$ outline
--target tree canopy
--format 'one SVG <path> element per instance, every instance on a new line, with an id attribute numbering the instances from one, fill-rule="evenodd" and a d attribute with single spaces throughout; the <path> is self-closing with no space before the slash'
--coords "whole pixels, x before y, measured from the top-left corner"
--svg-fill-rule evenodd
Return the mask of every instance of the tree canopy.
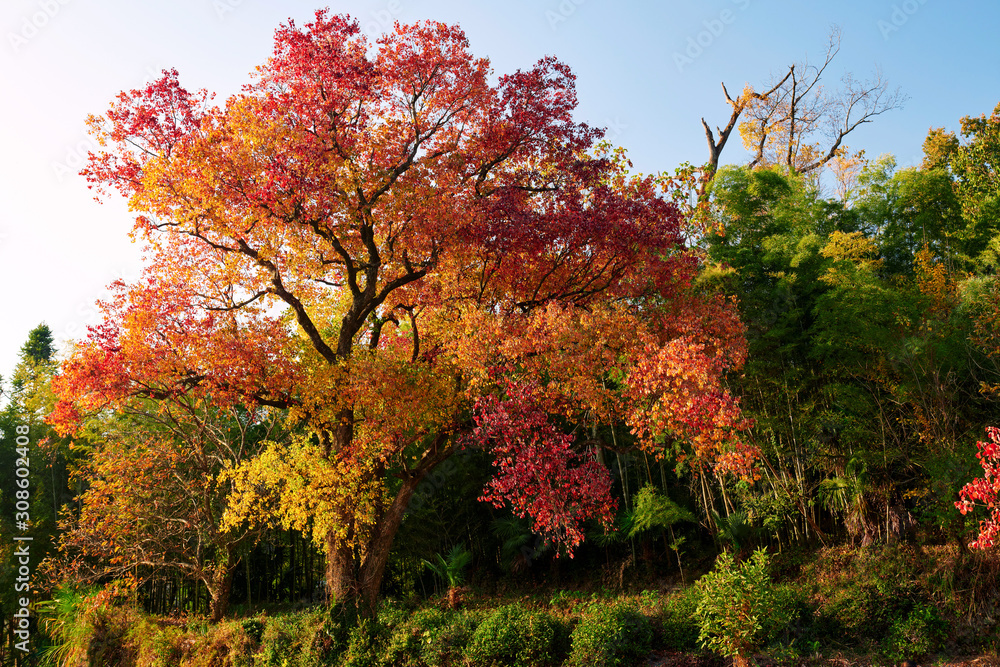
<path id="1" fill-rule="evenodd" d="M 532 517 L 534 530 L 571 553 L 582 537 L 581 521 L 612 518 L 607 471 L 593 461 L 601 441 L 582 436 L 587 427 L 624 422 L 633 434 L 628 442 L 657 456 L 676 455 L 702 467 L 752 478 L 757 452 L 739 438 L 747 424 L 723 379 L 745 362 L 743 329 L 731 302 L 694 284 L 701 256 L 682 241 L 683 218 L 661 177 L 631 175 L 623 155 L 598 142 L 603 131 L 572 120 L 576 99 L 573 72 L 552 57 L 492 82 L 488 60 L 474 57 L 460 28 L 439 23 L 403 24 L 371 45 L 351 18 L 321 12 L 303 28 L 290 22 L 276 30 L 274 53 L 239 94 L 216 106 L 207 92 L 189 93 L 172 70 L 142 89 L 121 93 L 106 114 L 89 119 L 101 149 L 83 172 L 102 195 L 117 190 L 138 214 L 134 234 L 148 244 L 151 261 L 140 281 L 116 284 L 113 298 L 102 304 L 104 320 L 79 344 L 54 384 L 61 399 L 51 419 L 66 431 L 103 410 L 147 400 L 208 402 L 216 409 L 265 406 L 288 411 L 291 433 L 223 474 L 233 485 L 226 526 L 264 520 L 309 530 L 326 547 L 328 591 L 339 599 L 360 595 L 372 609 L 391 544 L 415 487 L 435 467 L 461 447 L 484 448 L 496 455 L 496 473 L 483 498 Z"/>

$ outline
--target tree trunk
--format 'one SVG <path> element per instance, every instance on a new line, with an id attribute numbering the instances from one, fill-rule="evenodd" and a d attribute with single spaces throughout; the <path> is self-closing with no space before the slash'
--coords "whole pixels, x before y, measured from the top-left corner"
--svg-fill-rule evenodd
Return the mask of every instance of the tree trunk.
<path id="1" fill-rule="evenodd" d="M 210 597 L 210 623 L 218 623 L 228 611 L 229 602 L 236 565 L 225 568 L 220 568 L 212 579 L 205 581 Z"/>
<path id="2" fill-rule="evenodd" d="M 362 615 L 373 618 L 377 612 L 378 598 L 390 549 L 400 526 L 406 510 L 414 491 L 427 470 L 423 470 L 423 474 L 406 479 L 382 518 L 373 529 L 367 547 L 358 582 L 358 592 Z"/>
<path id="3" fill-rule="evenodd" d="M 327 603 L 331 604 L 345 600 L 351 595 L 355 588 L 355 567 L 353 550 L 347 541 L 338 538 L 331 533 L 327 535 L 325 540 L 326 554 L 325 580 Z"/>
<path id="4" fill-rule="evenodd" d="M 328 533 L 326 539 L 326 580 L 328 604 L 350 600 L 357 602 L 359 612 L 370 619 L 376 613 L 379 593 L 389 552 L 416 487 L 429 472 L 455 452 L 445 446 L 449 437 L 447 433 L 439 433 L 432 453 L 423 459 L 417 469 L 409 471 L 394 499 L 377 520 L 374 526 L 361 535 L 354 531 L 354 507 L 345 507 L 340 510 L 344 525 L 349 527 L 347 540 Z M 339 449 L 345 446 L 353 436 L 353 421 L 344 419 L 351 422 L 337 432 L 335 446 Z M 364 544 L 358 563 L 355 557 L 354 543 Z"/>

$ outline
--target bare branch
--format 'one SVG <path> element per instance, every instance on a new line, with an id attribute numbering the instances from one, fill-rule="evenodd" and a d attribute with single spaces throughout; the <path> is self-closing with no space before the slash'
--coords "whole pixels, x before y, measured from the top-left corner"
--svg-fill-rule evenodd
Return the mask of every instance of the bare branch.
<path id="1" fill-rule="evenodd" d="M 709 178 L 717 169 L 721 153 L 727 142 L 741 115 L 752 99 L 765 101 L 783 85 L 793 73 L 794 65 L 781 80 L 764 93 L 758 93 L 750 89 L 744 91 L 734 100 L 729 93 L 724 83 L 721 84 L 727 102 L 732 108 L 731 116 L 725 128 L 716 127 L 719 137 L 717 142 L 712 131 L 704 118 L 701 119 L 709 146 Z M 702 184 L 699 195 L 703 195 L 709 181 L 705 180 Z"/>
<path id="2" fill-rule="evenodd" d="M 863 124 L 890 110 L 900 108 L 905 100 L 898 90 L 890 90 L 880 71 L 876 70 L 872 79 L 861 82 L 848 73 L 842 79 L 842 86 L 832 93 L 824 90 L 823 79 L 841 48 L 841 30 L 836 26 L 831 29 L 824 59 L 819 65 L 811 65 L 806 61 L 792 66 L 784 77 L 763 94 L 742 96 L 734 101 L 724 88 L 727 101 L 734 105 L 734 119 L 738 110 L 749 118 L 738 125 L 746 148 L 753 153 L 749 167 L 783 165 L 792 172 L 805 173 L 819 169 L 846 150 L 845 137 Z M 713 169 L 717 166 L 718 152 L 725 143 L 722 136 L 716 141 L 705 125 L 713 160 Z"/>

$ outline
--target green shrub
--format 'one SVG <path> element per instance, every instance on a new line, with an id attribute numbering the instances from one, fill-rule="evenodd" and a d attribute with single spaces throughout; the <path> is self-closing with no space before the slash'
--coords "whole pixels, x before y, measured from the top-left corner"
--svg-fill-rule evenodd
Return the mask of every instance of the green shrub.
<path id="1" fill-rule="evenodd" d="M 261 641 L 264 629 L 264 624 L 259 618 L 249 618 L 244 620 L 240 623 L 247 636 L 255 642 L 259 644 Z"/>
<path id="2" fill-rule="evenodd" d="M 661 628 L 661 636 L 663 645 L 667 648 L 682 650 L 693 650 L 698 648 L 699 628 L 696 616 L 696 612 L 700 597 L 698 589 L 694 587 L 690 587 L 684 590 L 669 596 L 663 600 L 660 613 L 662 621 Z"/>
<path id="3" fill-rule="evenodd" d="M 434 608 L 419 609 L 400 623 L 395 624 L 388 639 L 384 660 L 385 664 L 395 667 L 440 667 L 451 664 L 458 664 L 475 631 L 477 625 L 475 616 L 469 612 L 459 612 Z"/>
<path id="4" fill-rule="evenodd" d="M 595 604 L 587 610 L 571 635 L 571 652 L 568 664 L 581 667 L 624 667 L 637 664 L 648 656 L 652 641 L 652 629 L 648 619 L 634 608 L 618 604 L 609 605 Z"/>
<path id="5" fill-rule="evenodd" d="M 837 574 L 828 573 L 819 568 L 812 573 L 805 572 L 815 584 L 814 594 L 821 601 L 816 616 L 816 630 L 821 638 L 841 644 L 846 643 L 867 650 L 893 653 L 889 643 L 905 643 L 904 636 L 913 632 L 920 620 L 909 620 L 915 610 L 931 606 L 928 594 L 917 582 L 919 575 L 914 553 L 897 547 L 881 547 L 830 553 L 822 567 Z M 907 623 L 914 627 L 906 629 Z"/>
<path id="6" fill-rule="evenodd" d="M 181 636 L 181 645 L 185 658 L 180 662 L 169 662 L 170 667 L 180 664 L 184 667 L 254 667 L 254 653 L 260 644 L 249 636 L 242 621 L 231 621 L 217 624 L 207 629 L 207 634 L 202 636 L 190 631 Z"/>
<path id="7" fill-rule="evenodd" d="M 377 619 L 365 619 L 359 621 L 354 627 L 349 630 L 346 648 L 341 656 L 340 667 L 380 667 L 384 664 L 382 657 L 385 652 L 389 633 L 387 627 Z"/>
<path id="8" fill-rule="evenodd" d="M 179 627 L 160 627 L 145 618 L 130 629 L 128 639 L 136 648 L 136 667 L 174 667 L 180 664 L 183 654 L 182 646 L 185 632 Z"/>
<path id="9" fill-rule="evenodd" d="M 467 660 L 475 667 L 532 667 L 559 664 L 564 656 L 564 640 L 565 632 L 559 621 L 547 613 L 530 611 L 517 604 L 499 608 L 486 617 L 475 631 L 465 653 Z"/>
<path id="10" fill-rule="evenodd" d="M 746 659 L 788 620 L 787 610 L 781 608 L 769 572 L 769 557 L 764 549 L 758 549 L 747 562 L 736 564 L 731 554 L 724 552 L 718 556 L 713 570 L 702 577 L 695 585 L 701 596 L 696 612 L 699 625 L 699 641 L 703 647 L 733 658 L 737 665 L 745 664 Z"/>
<path id="11" fill-rule="evenodd" d="M 297 648 L 296 641 L 299 630 L 298 625 L 299 617 L 291 615 L 284 615 L 267 618 L 261 637 L 261 649 L 259 657 L 259 663 L 261 667 L 283 667 L 283 663 L 290 662 L 294 658 Z"/>
<path id="12" fill-rule="evenodd" d="M 53 600 L 39 604 L 42 624 L 53 645 L 45 649 L 45 659 L 51 664 L 69 664 L 106 665 L 133 664 L 136 659 L 135 647 L 137 642 L 132 640 L 130 631 L 142 622 L 140 614 L 128 606 L 119 607 L 115 605 L 120 596 L 111 590 L 91 589 L 77 589 L 70 587 L 59 587 Z"/>
<path id="13" fill-rule="evenodd" d="M 337 637 L 338 626 L 331 620 L 327 611 L 321 608 L 310 612 L 301 612 L 271 617 L 266 619 L 256 663 L 257 667 L 317 667 L 321 665 L 333 664 L 333 658 L 343 650 L 348 641 L 349 629 L 342 640 Z"/>
<path id="14" fill-rule="evenodd" d="M 917 606 L 903 619 L 897 619 L 893 624 L 884 645 L 884 652 L 887 658 L 896 664 L 906 659 L 917 659 L 926 657 L 935 652 L 946 635 L 946 626 L 935 608 L 926 604 Z"/>
<path id="15" fill-rule="evenodd" d="M 139 616 L 132 608 L 118 608 L 109 605 L 93 609 L 90 614 L 90 622 L 93 629 L 86 652 L 88 665 L 105 665 L 109 667 L 132 664 L 135 660 L 134 645 L 128 639 L 129 630 L 137 624 Z"/>

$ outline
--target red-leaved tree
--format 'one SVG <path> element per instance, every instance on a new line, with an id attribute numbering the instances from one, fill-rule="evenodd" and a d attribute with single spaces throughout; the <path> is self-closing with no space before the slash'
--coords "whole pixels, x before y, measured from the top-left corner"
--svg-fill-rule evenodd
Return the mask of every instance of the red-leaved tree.
<path id="1" fill-rule="evenodd" d="M 580 442 L 555 425 L 625 423 L 633 430 L 633 443 L 656 455 L 677 451 L 702 465 L 751 476 L 756 453 L 739 439 L 745 424 L 722 379 L 745 361 L 744 333 L 732 304 L 693 286 L 700 258 L 682 243 L 682 217 L 659 177 L 632 176 L 621 154 L 597 143 L 603 132 L 572 120 L 576 99 L 573 73 L 554 58 L 544 58 L 529 70 L 492 78 L 488 60 L 473 57 L 459 28 L 431 22 L 400 26 L 371 45 L 350 18 L 320 12 L 303 29 L 292 23 L 277 29 L 274 53 L 240 94 L 215 107 L 207 93 L 189 94 L 172 71 L 144 88 L 122 93 L 104 116 L 90 119 L 103 150 L 93 153 L 84 173 L 101 194 L 116 188 L 139 214 L 134 233 L 150 245 L 151 262 L 142 281 L 117 287 L 103 319 L 63 367 L 53 421 L 69 431 L 94 411 L 182 395 L 214 404 L 286 408 L 300 435 L 275 442 L 251 462 L 228 471 L 233 486 L 226 525 L 264 518 L 310 531 L 326 550 L 328 591 L 339 600 L 358 596 L 373 611 L 391 544 L 414 490 L 427 473 L 462 445 L 495 451 L 498 475 L 483 497 L 533 517 L 535 530 L 569 550 L 581 540 L 580 522 L 589 517 L 610 518 L 609 479 L 593 458 L 597 442 Z"/>

